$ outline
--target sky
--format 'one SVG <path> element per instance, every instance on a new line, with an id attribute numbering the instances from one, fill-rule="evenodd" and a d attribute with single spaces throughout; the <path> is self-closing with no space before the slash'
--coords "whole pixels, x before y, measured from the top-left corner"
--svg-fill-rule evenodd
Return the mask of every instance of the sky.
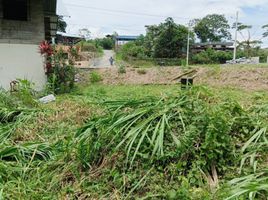
<path id="1" fill-rule="evenodd" d="M 93 38 L 98 37 L 102 37 L 115 31 L 121 35 L 139 35 L 145 33 L 145 26 L 148 25 L 158 24 L 162 22 L 168 17 L 172 17 L 176 23 L 183 24 L 187 24 L 192 19 L 201 18 L 209 14 L 224 14 L 231 25 L 235 22 L 236 11 L 239 11 L 239 21 L 253 26 L 251 32 L 253 39 L 260 39 L 262 35 L 263 31 L 261 28 L 264 24 L 268 24 L 268 0 L 127 0 L 58 0 L 58 15 L 64 15 L 65 20 L 68 24 L 67 31 L 68 33 L 77 34 L 79 29 L 85 28 L 89 29 Z M 268 47 L 268 38 L 262 40 L 264 47 Z M 239 34 L 237 39 L 242 40 L 242 36 Z M 247 37 L 246 32 L 243 37 Z M 234 37 L 234 31 L 231 31 L 233 35 Z"/>

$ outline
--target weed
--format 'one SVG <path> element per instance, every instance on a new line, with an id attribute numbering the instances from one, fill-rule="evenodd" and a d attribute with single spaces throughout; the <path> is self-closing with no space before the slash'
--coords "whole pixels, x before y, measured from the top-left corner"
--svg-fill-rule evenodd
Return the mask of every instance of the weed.
<path id="1" fill-rule="evenodd" d="M 122 64 L 120 64 L 118 68 L 118 73 L 121 74 L 125 74 L 126 72 L 126 67 Z"/>
<path id="2" fill-rule="evenodd" d="M 93 126 L 88 124 L 79 135 L 84 137 L 83 132 L 89 134 L 93 130 L 99 134 L 104 133 L 98 137 L 107 137 L 112 141 L 117 141 L 116 150 L 120 149 L 124 146 L 126 150 L 126 159 L 131 167 L 137 158 L 142 159 L 146 157 L 148 162 L 156 164 L 160 162 L 164 166 L 174 159 L 183 159 L 187 155 L 187 161 L 189 166 L 198 160 L 200 168 L 209 173 L 213 171 L 212 166 L 217 165 L 217 172 L 222 172 L 226 163 L 234 163 L 235 159 L 234 150 L 234 145 L 231 141 L 230 134 L 238 129 L 236 121 L 230 119 L 235 116 L 240 117 L 243 112 L 237 104 L 232 102 L 208 107 L 207 101 L 214 101 L 202 90 L 191 90 L 190 92 L 182 93 L 176 97 L 172 96 L 161 99 L 148 99 L 137 101 L 132 100 L 120 101 L 113 101 L 106 104 L 114 113 L 96 121 Z M 110 135 L 113 135 L 113 140 L 111 140 Z M 124 112 L 124 110 L 130 110 L 130 112 Z M 97 131 L 100 126 L 101 130 Z M 240 134 L 245 134 L 241 131 Z"/>
<path id="3" fill-rule="evenodd" d="M 48 105 L 39 105 L 35 107 L 26 103 L 19 96 L 4 91 L 0 93 L 0 198 L 5 199 L 145 199 L 193 199 L 200 200 L 223 199 L 265 199 L 267 195 L 267 126 L 268 110 L 266 93 L 256 96 L 249 94 L 244 95 L 241 91 L 228 89 L 209 89 L 201 87 L 194 87 L 186 91 L 179 91 L 178 86 L 114 86 L 95 84 L 82 88 L 80 92 L 57 96 L 57 101 Z M 240 170 L 239 178 L 235 178 Z"/>
<path id="4" fill-rule="evenodd" d="M 17 79 L 18 82 L 16 91 L 14 91 L 14 95 L 18 97 L 17 98 L 23 102 L 23 104 L 29 105 L 31 106 L 35 106 L 37 105 L 37 101 L 35 100 L 36 92 L 33 88 L 34 88 L 34 83 L 31 82 L 25 79 Z"/>
<path id="5" fill-rule="evenodd" d="M 94 71 L 90 73 L 90 82 L 93 83 L 97 83 L 102 81 L 102 77 L 98 72 Z"/>

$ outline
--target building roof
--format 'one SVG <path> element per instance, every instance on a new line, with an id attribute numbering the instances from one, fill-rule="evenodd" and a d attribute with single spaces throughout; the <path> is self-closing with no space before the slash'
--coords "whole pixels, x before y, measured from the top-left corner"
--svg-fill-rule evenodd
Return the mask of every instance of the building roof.
<path id="1" fill-rule="evenodd" d="M 196 43 L 192 45 L 195 46 L 206 46 L 215 45 L 228 46 L 232 46 L 235 44 L 232 42 L 208 42 L 204 43 Z"/>
<path id="2" fill-rule="evenodd" d="M 65 37 L 73 38 L 77 38 L 84 39 L 84 37 L 80 36 L 81 35 L 67 33 L 61 32 L 58 31 L 57 34 L 58 35 Z"/>
<path id="3" fill-rule="evenodd" d="M 116 40 L 118 40 L 121 41 L 119 40 L 124 41 L 131 41 L 136 40 L 140 37 L 138 36 L 130 36 L 122 35 L 120 36 L 116 36 Z"/>
<path id="4" fill-rule="evenodd" d="M 79 43 L 81 41 L 85 40 L 85 38 L 81 36 L 78 35 L 65 33 L 61 32 L 57 32 L 56 41 L 57 44 L 72 45 Z"/>

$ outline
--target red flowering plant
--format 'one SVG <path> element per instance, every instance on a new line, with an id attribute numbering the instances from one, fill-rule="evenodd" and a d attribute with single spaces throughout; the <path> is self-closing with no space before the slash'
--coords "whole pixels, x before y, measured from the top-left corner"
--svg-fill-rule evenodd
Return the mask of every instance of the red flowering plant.
<path id="1" fill-rule="evenodd" d="M 51 73 L 52 73 L 52 59 L 54 54 L 54 50 L 52 46 L 46 41 L 42 41 L 39 46 L 40 53 L 45 57 L 45 71 L 47 75 Z"/>
<path id="2" fill-rule="evenodd" d="M 46 74 L 48 78 L 48 86 L 53 92 L 58 93 L 62 93 L 69 92 L 74 86 L 74 80 L 75 72 L 73 64 L 69 59 L 68 63 L 64 57 L 64 52 L 61 50 L 56 51 L 55 48 L 46 41 L 42 41 L 39 46 L 40 54 L 44 56 L 45 57 L 45 61 L 44 66 Z"/>

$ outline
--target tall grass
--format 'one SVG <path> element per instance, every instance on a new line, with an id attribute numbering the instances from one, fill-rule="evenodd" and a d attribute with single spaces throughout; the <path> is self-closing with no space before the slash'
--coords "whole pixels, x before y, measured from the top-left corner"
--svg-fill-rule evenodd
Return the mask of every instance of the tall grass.
<path id="1" fill-rule="evenodd" d="M 208 177 L 214 173 L 222 173 L 227 170 L 226 165 L 236 165 L 235 137 L 248 134 L 243 131 L 243 127 L 247 121 L 247 128 L 251 129 L 251 121 L 239 104 L 234 101 L 218 102 L 217 98 L 204 88 L 193 88 L 188 91 L 183 91 L 175 95 L 162 98 L 155 98 L 145 99 L 138 101 L 128 100 L 112 101 L 104 103 L 110 111 L 110 114 L 92 121 L 80 130 L 77 135 L 77 139 L 79 142 L 80 152 L 85 153 L 79 157 L 87 158 L 89 163 L 95 160 L 94 155 L 101 157 L 102 152 L 119 152 L 123 150 L 126 155 L 126 161 L 129 167 L 140 160 L 146 163 L 150 163 L 155 165 L 160 162 L 168 164 L 176 160 L 183 162 L 182 170 L 186 172 L 190 170 L 197 163 L 198 168 L 202 169 Z M 87 151 L 82 151 L 83 147 L 89 147 L 90 145 L 91 149 Z M 97 152 L 99 153 L 92 155 L 85 152 Z M 85 164 L 85 158 L 82 162 Z"/>
<path id="2" fill-rule="evenodd" d="M 251 200 L 258 199 L 265 199 L 268 195 L 268 170 L 266 164 L 261 163 L 266 162 L 266 158 L 268 146 L 267 133 L 267 128 L 265 127 L 260 129 L 258 128 L 252 132 L 252 135 L 248 141 L 244 145 L 241 150 L 242 154 L 240 167 L 239 171 L 242 176 L 234 179 L 229 182 L 230 192 L 230 196 L 226 200 L 234 199 L 243 196 L 241 197 L 247 198 Z M 252 170 L 247 169 L 247 165 L 251 167 Z"/>
<path id="3" fill-rule="evenodd" d="M 194 87 L 188 90 L 175 92 L 176 86 L 172 93 L 164 96 L 159 95 L 165 88 L 152 92 L 153 86 L 148 89 L 140 87 L 131 90 L 129 85 L 123 92 L 122 87 L 106 89 L 103 95 L 93 89 L 101 86 L 95 86 L 90 89 L 95 92 L 76 97 L 72 95 L 68 104 L 58 102 L 45 106 L 26 104 L 18 98 L 9 93 L 0 93 L 0 198 L 7 199 L 146 199 L 195 199 L 199 200 L 222 199 L 265 199 L 267 195 L 267 118 L 267 106 L 259 99 L 259 105 L 243 108 L 232 96 L 215 94 L 212 90 L 202 87 Z M 72 102 L 82 98 L 87 102 L 79 106 L 79 112 L 75 113 Z M 84 113 L 89 108 L 99 108 L 94 116 Z M 81 128 L 84 118 L 78 119 L 81 115 L 90 117 Z M 147 93 L 155 96 L 139 98 Z M 63 100 L 70 96 L 65 95 L 58 98 Z M 226 185 L 227 189 L 222 192 L 221 188 Z M 107 101 L 110 95 L 115 100 Z M 50 105 L 53 112 L 47 112 Z M 96 103 L 91 105 L 92 101 L 97 99 Z M 99 94 L 98 98 L 92 97 Z"/>

